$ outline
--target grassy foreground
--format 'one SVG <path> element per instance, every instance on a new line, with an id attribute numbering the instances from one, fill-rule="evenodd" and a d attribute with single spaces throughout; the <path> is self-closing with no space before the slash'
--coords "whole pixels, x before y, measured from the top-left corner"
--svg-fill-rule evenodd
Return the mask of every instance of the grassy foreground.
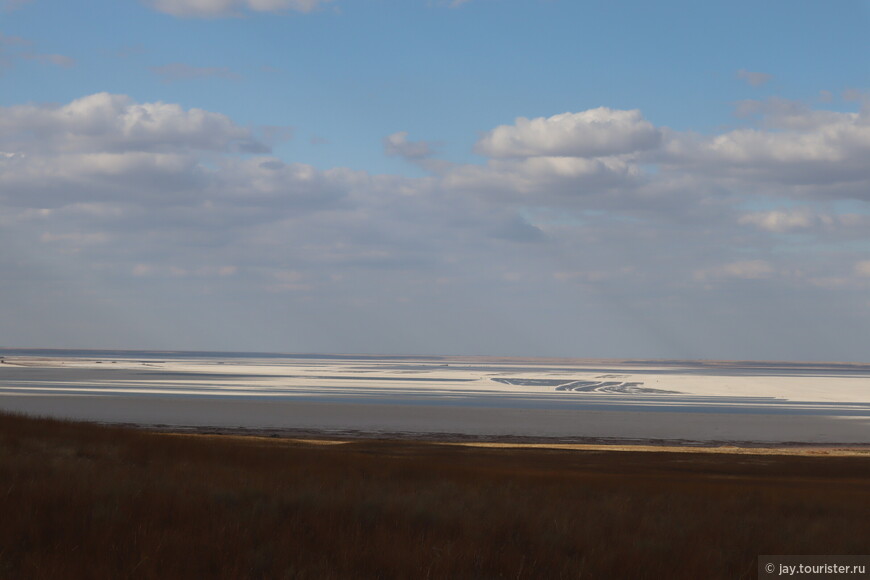
<path id="1" fill-rule="evenodd" d="M 320 445 L 276 439 L 182 436 L 0 414 L 0 579 L 108 578 L 640 578 L 755 578 L 757 554 L 868 554 L 870 545 L 870 457 L 831 457 L 476 448 L 398 441 L 359 440 L 337 445 Z"/>

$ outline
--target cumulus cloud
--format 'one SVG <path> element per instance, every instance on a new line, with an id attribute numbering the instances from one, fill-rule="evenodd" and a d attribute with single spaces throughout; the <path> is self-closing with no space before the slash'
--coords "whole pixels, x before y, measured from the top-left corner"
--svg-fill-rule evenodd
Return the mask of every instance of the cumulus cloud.
<path id="1" fill-rule="evenodd" d="M 661 142 L 661 131 L 643 118 L 639 110 L 616 110 L 604 107 L 600 107 L 576 113 L 565 113 L 546 118 L 541 117 L 532 119 L 518 117 L 513 125 L 502 125 L 485 134 L 476 145 L 476 150 L 481 154 L 496 158 L 554 156 L 589 158 L 625 154 L 656 147 Z"/>
<path id="2" fill-rule="evenodd" d="M 153 151 L 165 152 L 195 150 L 219 151 L 248 150 L 266 150 L 249 129 L 238 125 L 224 115 L 195 108 L 185 109 L 178 105 L 160 102 L 138 103 L 128 96 L 98 92 L 63 105 L 49 105 L 29 104 L 0 108 L 0 146 L 17 147 L 19 152 L 31 150 L 45 151 L 94 152 Z"/>
<path id="3" fill-rule="evenodd" d="M 219 78 L 233 80 L 238 80 L 240 76 L 227 67 L 199 67 L 177 62 L 161 66 L 149 67 L 151 71 L 158 75 L 164 83 L 168 83 L 185 80 L 190 80 L 208 78 Z"/>
<path id="4" fill-rule="evenodd" d="M 666 164 L 672 163 L 685 171 L 704 173 L 711 176 L 732 178 L 757 184 L 777 183 L 789 186 L 805 186 L 804 195 L 869 198 L 870 194 L 866 186 L 870 181 L 870 164 L 865 163 L 870 155 L 870 119 L 865 113 L 847 113 L 803 110 L 792 108 L 791 114 L 774 116 L 774 129 L 752 128 L 740 129 L 709 137 L 670 133 L 664 154 L 659 157 Z M 839 191 L 835 186 L 855 183 L 856 187 Z"/>
<path id="5" fill-rule="evenodd" d="M 764 85 L 772 79 L 772 75 L 760 72 L 752 72 L 741 68 L 737 73 L 738 78 L 742 79 L 750 85 L 756 87 Z"/>
<path id="6" fill-rule="evenodd" d="M 142 0 L 148 5 L 158 11 L 178 17 L 201 17 L 210 18 L 232 16 L 239 14 L 246 10 L 256 12 L 278 12 L 290 10 L 307 13 L 332 0 Z"/>
<path id="7" fill-rule="evenodd" d="M 62 207 L 71 203 L 131 200 L 148 205 L 161 203 L 170 206 L 194 203 L 221 174 L 214 164 L 216 158 L 244 153 L 264 153 L 268 148 L 250 129 L 238 125 L 225 115 L 161 102 L 139 103 L 127 96 L 99 93 L 58 105 L 29 104 L 0 108 L 0 199 L 11 206 Z"/>

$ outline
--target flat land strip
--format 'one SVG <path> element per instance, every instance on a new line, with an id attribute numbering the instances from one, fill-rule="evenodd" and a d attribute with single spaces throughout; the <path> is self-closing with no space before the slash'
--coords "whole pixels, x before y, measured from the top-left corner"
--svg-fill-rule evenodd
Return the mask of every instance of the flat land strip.
<path id="1" fill-rule="evenodd" d="M 434 441 L 306 436 L 286 437 L 166 433 L 0 413 L 0 578 L 754 578 L 757 554 L 870 554 L 870 461 L 866 448 L 787 447 L 782 449 L 638 445 L 558 444 L 499 441 Z"/>

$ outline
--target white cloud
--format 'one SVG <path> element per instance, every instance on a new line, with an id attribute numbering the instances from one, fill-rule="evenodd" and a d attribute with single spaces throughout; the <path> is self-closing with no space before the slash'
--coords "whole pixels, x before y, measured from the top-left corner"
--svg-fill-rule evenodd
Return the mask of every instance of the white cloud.
<path id="1" fill-rule="evenodd" d="M 347 195 L 353 175 L 342 170 L 320 171 L 309 165 L 297 163 L 285 163 L 275 158 L 258 157 L 245 160 L 225 159 L 215 176 L 216 183 L 216 195 L 236 205 L 245 205 L 266 207 L 303 208 L 315 209 L 331 206 Z"/>
<path id="2" fill-rule="evenodd" d="M 777 183 L 789 186 L 806 186 L 810 188 L 804 195 L 826 196 L 843 196 L 835 187 L 845 184 L 856 184 L 845 196 L 870 198 L 870 165 L 866 161 L 870 156 L 870 119 L 864 113 L 844 113 L 795 109 L 784 115 L 780 106 L 772 121 L 775 126 L 771 129 L 739 129 L 708 138 L 687 134 L 669 133 L 664 154 L 659 159 L 684 171 L 716 177 L 727 177 L 758 185 Z"/>
<path id="3" fill-rule="evenodd" d="M 612 157 L 592 159 L 565 157 L 532 157 L 524 159 L 495 159 L 482 166 L 474 165 L 455 166 L 443 175 L 444 186 L 455 191 L 470 191 L 484 193 L 494 193 L 506 200 L 512 195 L 527 198 L 529 202 L 547 204 L 560 199 L 573 199 L 613 190 L 618 187 L 631 188 L 640 177 L 640 172 L 636 165 L 621 159 Z"/>
<path id="4" fill-rule="evenodd" d="M 67 153 L 43 156 L 31 155 L 11 166 L 0 167 L 0 201 L 15 206 L 51 208 L 73 204 L 119 200 L 134 201 L 138 204 L 172 204 L 184 202 L 207 181 L 208 175 L 191 155 L 179 154 L 129 151 L 118 153 Z"/>
<path id="5" fill-rule="evenodd" d="M 240 149 L 265 151 L 266 147 L 257 141 L 250 129 L 238 126 L 224 115 L 194 108 L 185 110 L 179 105 L 159 102 L 137 103 L 125 95 L 97 93 L 73 101 L 63 106 L 31 104 L 0 108 L 0 144 L 7 143 L 14 144 L 25 150 L 82 152 L 157 151 L 200 150 L 225 151 Z"/>
<path id="6" fill-rule="evenodd" d="M 522 117 L 517 118 L 514 125 L 502 125 L 485 134 L 477 143 L 476 150 L 483 155 L 502 158 L 510 157 L 560 156 L 589 158 L 624 154 L 654 148 L 660 143 L 661 133 L 636 110 L 616 110 L 604 107 L 600 107 L 576 113 L 565 113 L 546 118 L 529 119 Z"/>
<path id="7" fill-rule="evenodd" d="M 307 13 L 332 0 L 142 0 L 152 7 L 161 12 L 180 17 L 203 17 L 207 18 L 222 17 L 238 15 L 241 11 L 248 10 L 256 12 L 278 12 L 290 10 Z"/>
<path id="8" fill-rule="evenodd" d="M 77 203 L 128 199 L 145 205 L 187 203 L 203 194 L 211 181 L 225 178 L 214 166 L 214 156 L 267 151 L 268 147 L 254 136 L 252 130 L 240 126 L 224 115 L 198 109 L 185 109 L 178 105 L 158 102 L 139 104 L 128 96 L 100 93 L 87 96 L 62 105 L 31 104 L 0 108 L 0 198 L 15 206 L 29 204 L 48 208 Z"/>

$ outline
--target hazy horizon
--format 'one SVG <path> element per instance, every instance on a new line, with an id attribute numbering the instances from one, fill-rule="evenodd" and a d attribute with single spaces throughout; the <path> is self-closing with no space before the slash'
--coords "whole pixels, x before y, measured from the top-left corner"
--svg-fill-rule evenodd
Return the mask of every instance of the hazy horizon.
<path id="1" fill-rule="evenodd" d="M 447 360 L 477 360 L 549 361 L 618 363 L 629 365 L 644 364 L 702 367 L 708 365 L 713 369 L 741 368 L 745 365 L 760 369 L 770 366 L 793 365 L 796 369 L 815 368 L 825 365 L 860 368 L 870 366 L 870 362 L 839 360 L 727 359 L 689 359 L 640 357 L 636 358 L 598 357 L 516 356 L 512 355 L 453 353 L 448 352 L 436 353 L 341 352 L 237 351 L 207 350 L 179 350 L 152 348 L 138 348 L 132 349 L 91 347 L 69 348 L 15 347 L 0 345 L 0 357 L 18 356 L 33 357 L 54 355 L 79 357 L 92 354 L 96 357 L 111 358 L 115 356 L 134 355 L 139 357 L 175 355 L 188 356 L 205 356 L 209 358 L 230 357 L 254 358 L 258 357 L 302 359 L 309 358 L 342 359 L 427 360 L 437 362 Z"/>

